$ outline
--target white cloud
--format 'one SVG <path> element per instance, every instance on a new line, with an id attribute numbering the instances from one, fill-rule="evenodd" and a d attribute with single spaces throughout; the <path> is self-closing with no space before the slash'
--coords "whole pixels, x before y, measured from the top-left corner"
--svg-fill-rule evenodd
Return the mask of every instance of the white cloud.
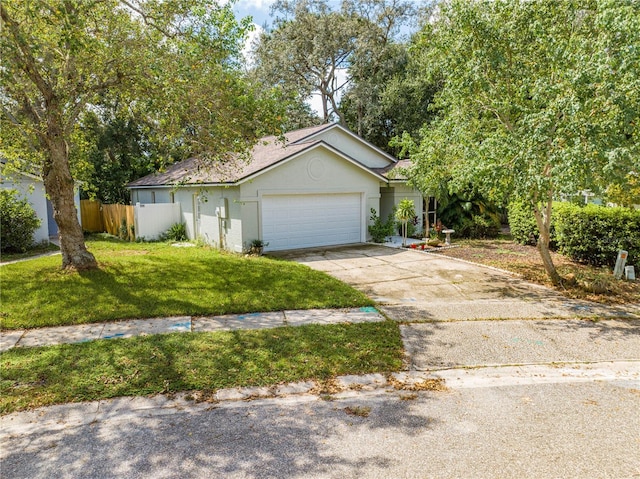
<path id="1" fill-rule="evenodd" d="M 249 9 L 268 10 L 275 0 L 239 0 L 236 5 L 237 8 L 242 9 Z"/>
<path id="2" fill-rule="evenodd" d="M 245 43 L 241 51 L 242 55 L 244 58 L 248 68 L 252 67 L 254 63 L 253 51 L 261 34 L 265 31 L 261 26 L 254 23 L 253 25 L 254 29 L 248 33 Z"/>

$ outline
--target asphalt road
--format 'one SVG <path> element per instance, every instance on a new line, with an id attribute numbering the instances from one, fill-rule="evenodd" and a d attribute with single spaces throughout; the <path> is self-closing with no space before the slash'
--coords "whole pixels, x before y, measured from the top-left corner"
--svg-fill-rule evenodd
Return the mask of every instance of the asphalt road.
<path id="1" fill-rule="evenodd" d="M 53 426 L 22 436 L 6 438 L 2 445 L 2 478 L 426 478 L 640 478 L 640 385 L 638 381 L 614 380 L 519 385 L 463 386 L 441 392 L 403 392 L 383 390 L 345 393 L 331 401 L 308 395 L 275 400 L 206 404 L 120 415 L 76 427 Z"/>

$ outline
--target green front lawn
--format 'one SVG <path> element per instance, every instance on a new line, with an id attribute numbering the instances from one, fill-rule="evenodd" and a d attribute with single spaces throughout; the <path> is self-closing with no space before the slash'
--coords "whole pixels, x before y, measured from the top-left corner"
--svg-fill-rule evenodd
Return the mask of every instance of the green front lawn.
<path id="1" fill-rule="evenodd" d="M 0 262 L 8 262 L 16 260 L 28 258 L 44 254 L 51 253 L 59 251 L 59 247 L 52 243 L 42 243 L 35 246 L 24 253 L 2 253 L 0 256 Z"/>
<path id="2" fill-rule="evenodd" d="M 190 334 L 178 333 L 35 348 L 16 348 L 0 354 L 0 414 L 59 403 L 87 401 L 122 396 L 132 396 L 198 390 L 206 395 L 218 389 L 239 386 L 266 386 L 309 379 L 327 379 L 338 375 L 396 371 L 402 368 L 403 349 L 398 324 L 389 321 L 374 323 L 283 327 L 272 329 Z"/>
<path id="3" fill-rule="evenodd" d="M 364 294 L 325 274 L 295 263 L 263 257 L 248 257 L 224 253 L 205 247 L 178 248 L 166 243 L 130 243 L 108 238 L 94 238 L 87 241 L 88 249 L 95 254 L 100 266 L 99 270 L 78 273 L 60 270 L 61 258 L 57 256 L 40 258 L 5 266 L 0 269 L 2 329 L 14 329 L 87 323 L 133 318 L 186 315 L 212 315 L 295 309 L 354 307 L 374 304 Z"/>

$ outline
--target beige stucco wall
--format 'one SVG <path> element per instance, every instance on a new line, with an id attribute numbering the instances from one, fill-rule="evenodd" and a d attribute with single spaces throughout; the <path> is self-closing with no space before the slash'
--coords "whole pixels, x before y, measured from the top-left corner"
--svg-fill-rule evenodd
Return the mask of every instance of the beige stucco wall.
<path id="1" fill-rule="evenodd" d="M 244 242 L 248 244 L 253 239 L 262 238 L 262 228 L 261 207 L 262 197 L 266 195 L 292 194 L 360 193 L 363 199 L 361 216 L 363 237 L 361 241 L 366 241 L 369 212 L 371 208 L 378 210 L 380 200 L 379 179 L 364 170 L 324 148 L 317 148 L 263 173 L 255 178 L 240 185 L 240 195 L 243 235 Z"/>
<path id="2" fill-rule="evenodd" d="M 423 220 L 423 199 L 421 193 L 417 190 L 404 184 L 393 182 L 390 187 L 381 188 L 380 216 L 384 222 L 387 219 L 388 215 L 392 213 L 393 207 L 405 198 L 413 201 L 414 203 L 416 215 L 418 217 L 419 223 L 416 229 L 420 230 L 424 228 L 422 224 Z"/>
<path id="3" fill-rule="evenodd" d="M 239 201 L 239 187 L 210 186 L 212 187 L 204 187 L 156 188 L 133 190 L 132 199 L 135 203 L 150 203 L 154 196 L 157 203 L 169 203 L 173 192 L 173 201 L 180 204 L 181 214 L 181 220 L 185 225 L 188 238 L 192 240 L 199 239 L 210 245 L 240 252 L 242 251 L 242 232 L 241 205 Z M 228 204 L 225 218 L 218 217 L 218 207 Z"/>
<path id="4" fill-rule="evenodd" d="M 348 133 L 336 128 L 332 128 L 328 131 L 324 131 L 318 134 L 314 139 L 321 139 L 361 163 L 371 168 L 378 168 L 385 167 L 393 162 L 379 151 L 363 142 L 363 140 L 355 138 Z"/>

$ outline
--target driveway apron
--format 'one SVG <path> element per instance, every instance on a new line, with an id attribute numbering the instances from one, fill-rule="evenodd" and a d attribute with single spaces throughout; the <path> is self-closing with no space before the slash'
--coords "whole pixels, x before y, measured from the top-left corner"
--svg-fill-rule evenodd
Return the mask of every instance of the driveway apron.
<path id="1" fill-rule="evenodd" d="M 314 269 L 323 271 L 362 291 L 376 301 L 383 312 L 394 320 L 410 322 L 492 319 L 522 319 L 608 317 L 639 317 L 634 310 L 610 307 L 584 301 L 570 300 L 548 288 L 530 283 L 506 272 L 431 253 L 371 245 L 359 245 L 336 248 L 292 251 L 280 253 L 279 256 L 304 264 Z"/>

